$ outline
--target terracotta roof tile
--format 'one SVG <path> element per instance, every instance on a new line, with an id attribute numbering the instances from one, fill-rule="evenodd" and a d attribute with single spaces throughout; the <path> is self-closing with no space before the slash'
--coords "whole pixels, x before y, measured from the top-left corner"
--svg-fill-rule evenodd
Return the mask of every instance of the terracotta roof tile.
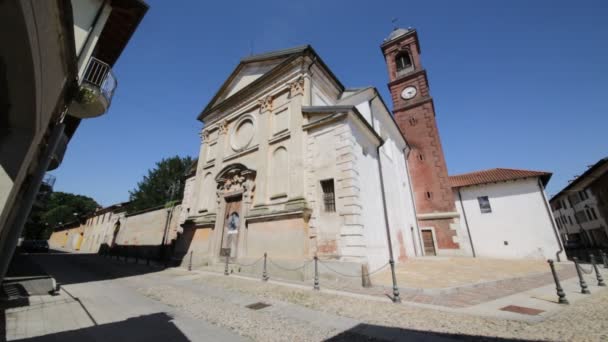
<path id="1" fill-rule="evenodd" d="M 526 170 L 499 168 L 495 168 L 493 169 L 485 170 L 456 175 L 449 176 L 450 185 L 453 187 L 461 187 L 482 184 L 504 181 L 524 178 L 533 177 L 540 177 L 543 182 L 543 185 L 546 185 L 552 174 L 550 172 Z"/>

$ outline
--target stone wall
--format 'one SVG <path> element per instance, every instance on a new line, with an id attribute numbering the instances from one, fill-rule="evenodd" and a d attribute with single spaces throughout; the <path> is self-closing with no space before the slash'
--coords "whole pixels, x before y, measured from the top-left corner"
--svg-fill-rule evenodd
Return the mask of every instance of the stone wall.
<path id="1" fill-rule="evenodd" d="M 181 210 L 181 205 L 178 205 L 170 209 L 162 208 L 133 215 L 126 216 L 124 224 L 121 227 L 116 239 L 115 244 L 123 246 L 159 246 L 163 243 L 168 216 L 170 216 L 170 221 L 165 242 L 170 243 L 177 235 L 179 227 L 179 214 Z"/>

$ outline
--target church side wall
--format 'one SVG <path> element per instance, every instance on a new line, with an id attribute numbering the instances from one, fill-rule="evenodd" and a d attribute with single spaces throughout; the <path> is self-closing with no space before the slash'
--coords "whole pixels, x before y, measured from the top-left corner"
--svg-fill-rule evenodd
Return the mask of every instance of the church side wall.
<path id="1" fill-rule="evenodd" d="M 554 258 L 559 248 L 547 210 L 541 193 L 536 178 L 465 187 L 460 189 L 462 197 L 462 204 L 464 208 L 475 251 L 478 257 L 507 258 L 513 259 L 526 258 L 542 259 L 547 258 Z M 488 196 L 491 209 L 490 213 L 482 213 L 477 198 L 481 196 Z M 462 216 L 462 208 L 456 196 L 456 206 Z"/>
<path id="2" fill-rule="evenodd" d="M 353 152 L 357 161 L 357 166 L 360 188 L 360 202 L 362 207 L 359 222 L 361 225 L 361 235 L 356 237 L 360 240 L 362 254 L 366 257 L 370 270 L 374 270 L 388 262 L 389 258 L 386 231 L 386 222 L 384 214 L 381 185 L 379 176 L 378 159 L 376 144 L 372 143 L 369 138 L 365 136 L 359 130 L 360 128 L 351 122 L 351 131 L 356 140 L 356 145 Z M 346 224 L 344 228 L 349 228 Z"/>
<path id="3" fill-rule="evenodd" d="M 388 212 L 395 261 L 405 261 L 408 257 L 412 257 L 416 256 L 418 252 L 416 249 L 415 242 L 417 238 L 416 231 L 416 219 L 414 207 L 411 198 L 409 183 L 406 167 L 406 158 L 403 151 L 398 149 L 389 137 L 381 148 L 381 152 L 380 156 L 382 163 L 386 201 Z"/>

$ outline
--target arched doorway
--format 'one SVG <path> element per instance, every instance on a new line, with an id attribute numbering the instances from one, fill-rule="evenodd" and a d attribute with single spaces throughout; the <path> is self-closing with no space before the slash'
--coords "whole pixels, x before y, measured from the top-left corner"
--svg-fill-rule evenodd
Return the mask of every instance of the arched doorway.
<path id="1" fill-rule="evenodd" d="M 218 209 L 223 213 L 222 220 L 223 219 L 219 250 L 219 257 L 225 257 L 236 258 L 237 256 L 240 242 L 243 238 L 245 227 L 245 222 L 244 218 L 252 201 L 255 189 L 255 178 L 256 172 L 247 168 L 241 164 L 232 164 L 224 168 L 215 179 L 217 183 L 217 201 Z"/>

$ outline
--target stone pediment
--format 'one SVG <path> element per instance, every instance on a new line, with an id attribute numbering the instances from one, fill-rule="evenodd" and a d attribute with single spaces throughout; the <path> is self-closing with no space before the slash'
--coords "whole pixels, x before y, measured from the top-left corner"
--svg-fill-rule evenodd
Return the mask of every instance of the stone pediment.
<path id="1" fill-rule="evenodd" d="M 284 60 L 279 60 L 281 61 L 262 62 L 247 64 L 243 65 L 230 81 L 220 96 L 216 101 L 214 105 L 233 95 L 271 70 Z"/>
<path id="2" fill-rule="evenodd" d="M 199 116 L 199 120 L 208 112 L 230 98 L 236 95 L 262 77 L 271 74 L 273 70 L 278 69 L 287 61 L 308 51 L 315 52 L 307 45 L 299 47 L 276 51 L 268 53 L 251 56 L 243 59 L 220 88 L 213 98 L 208 104 Z"/>

